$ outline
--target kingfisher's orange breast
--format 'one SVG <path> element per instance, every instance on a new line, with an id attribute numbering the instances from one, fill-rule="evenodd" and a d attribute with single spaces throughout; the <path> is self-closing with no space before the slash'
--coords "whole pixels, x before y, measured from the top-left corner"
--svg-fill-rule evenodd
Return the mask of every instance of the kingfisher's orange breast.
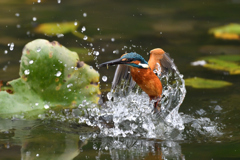
<path id="1" fill-rule="evenodd" d="M 143 91 L 147 93 L 151 99 L 155 97 L 160 97 L 162 93 L 162 85 L 160 79 L 154 74 L 152 70 L 148 69 L 143 69 L 132 67 L 130 67 L 131 75 L 134 81 L 141 87 Z"/>

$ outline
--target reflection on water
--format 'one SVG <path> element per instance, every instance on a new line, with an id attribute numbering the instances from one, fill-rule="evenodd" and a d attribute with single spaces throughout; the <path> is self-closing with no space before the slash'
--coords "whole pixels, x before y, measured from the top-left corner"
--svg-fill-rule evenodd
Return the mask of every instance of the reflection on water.
<path id="1" fill-rule="evenodd" d="M 112 159 L 185 159 L 183 155 L 182 154 L 181 147 L 177 142 L 171 141 L 158 142 L 150 140 L 146 140 L 142 139 L 142 140 L 138 139 L 131 137 L 133 138 L 103 138 L 101 139 L 101 143 L 99 149 L 101 151 L 109 151 L 110 154 Z M 123 156 L 124 154 L 124 158 L 120 158 Z"/>

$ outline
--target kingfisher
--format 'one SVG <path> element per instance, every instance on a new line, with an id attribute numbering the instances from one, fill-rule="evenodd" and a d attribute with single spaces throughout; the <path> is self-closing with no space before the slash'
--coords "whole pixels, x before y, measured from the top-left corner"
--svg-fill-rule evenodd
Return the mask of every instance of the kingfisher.
<path id="1" fill-rule="evenodd" d="M 161 108 L 157 105 L 161 99 L 162 93 L 162 84 L 159 78 L 160 74 L 176 68 L 175 65 L 172 60 L 164 50 L 160 48 L 157 48 L 150 51 L 150 55 L 148 63 L 141 55 L 133 52 L 123 54 L 119 59 L 112 60 L 101 64 L 100 63 L 99 67 L 102 67 L 110 65 L 118 65 L 115 74 L 112 85 L 112 88 L 115 88 L 120 82 L 123 79 L 134 79 L 132 80 L 134 81 L 130 80 L 131 85 L 134 86 L 136 82 L 144 92 L 148 94 L 150 101 L 154 99 L 154 111 L 159 113 L 160 109 Z M 130 75 L 132 76 L 127 75 L 129 74 L 129 70 L 130 70 Z"/>

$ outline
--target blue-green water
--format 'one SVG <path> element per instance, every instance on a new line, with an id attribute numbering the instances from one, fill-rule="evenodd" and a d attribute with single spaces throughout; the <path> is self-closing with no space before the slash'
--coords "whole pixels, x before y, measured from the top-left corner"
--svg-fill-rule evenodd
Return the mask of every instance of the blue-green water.
<path id="1" fill-rule="evenodd" d="M 53 0 L 49 1 L 45 0 L 38 1 L 24 0 L 20 1 L 14 0 L 0 1 L 0 79 L 5 82 L 19 77 L 19 63 L 22 49 L 26 43 L 38 38 L 43 38 L 51 41 L 56 40 L 66 47 L 85 47 L 91 50 L 99 51 L 97 58 L 91 57 L 87 60 L 81 59 L 98 70 L 101 76 L 107 76 L 107 82 L 101 81 L 101 88 L 105 96 L 107 90 L 109 90 L 114 73 L 115 67 L 97 69 L 96 64 L 120 57 L 125 52 L 135 51 L 147 59 L 147 54 L 151 49 L 160 47 L 170 54 L 184 78 L 199 77 L 232 82 L 232 86 L 219 89 L 195 89 L 188 86 L 186 97 L 179 110 L 183 119 L 185 128 L 181 133 L 172 131 L 170 136 L 147 134 L 142 131 L 136 131 L 127 135 L 114 136 L 115 131 L 108 129 L 100 130 L 96 127 L 91 127 L 61 120 L 1 120 L 0 125 L 0 159 L 106 159 L 202 159 L 220 159 L 240 159 L 239 130 L 239 104 L 240 88 L 239 75 L 230 75 L 220 71 L 214 71 L 198 67 L 191 66 L 190 63 L 203 56 L 209 55 L 240 54 L 240 40 L 218 40 L 207 33 L 210 28 L 232 23 L 239 23 L 239 17 L 240 1 L 236 0 L 216 1 L 138 1 L 113 1 L 107 0 L 101 1 L 91 0 L 73 1 L 75 0 L 61 1 Z M 38 24 L 50 22 L 67 22 L 70 21 L 80 21 L 79 32 L 84 25 L 86 27 L 85 34 L 95 39 L 92 43 L 80 39 L 69 33 L 59 37 L 47 36 L 35 33 L 34 29 Z M 125 111 L 121 113 L 128 115 L 137 115 L 134 113 Z M 139 113 L 146 115 L 147 110 Z M 149 123 L 153 120 L 145 118 Z"/>

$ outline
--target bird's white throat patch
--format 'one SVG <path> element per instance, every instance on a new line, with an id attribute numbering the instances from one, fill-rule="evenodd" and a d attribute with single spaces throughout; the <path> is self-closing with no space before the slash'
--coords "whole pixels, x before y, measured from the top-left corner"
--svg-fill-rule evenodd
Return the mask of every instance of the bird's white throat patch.
<path id="1" fill-rule="evenodd" d="M 138 65 L 143 67 L 144 68 L 149 68 L 149 66 L 150 65 L 146 64 L 139 63 Z"/>

